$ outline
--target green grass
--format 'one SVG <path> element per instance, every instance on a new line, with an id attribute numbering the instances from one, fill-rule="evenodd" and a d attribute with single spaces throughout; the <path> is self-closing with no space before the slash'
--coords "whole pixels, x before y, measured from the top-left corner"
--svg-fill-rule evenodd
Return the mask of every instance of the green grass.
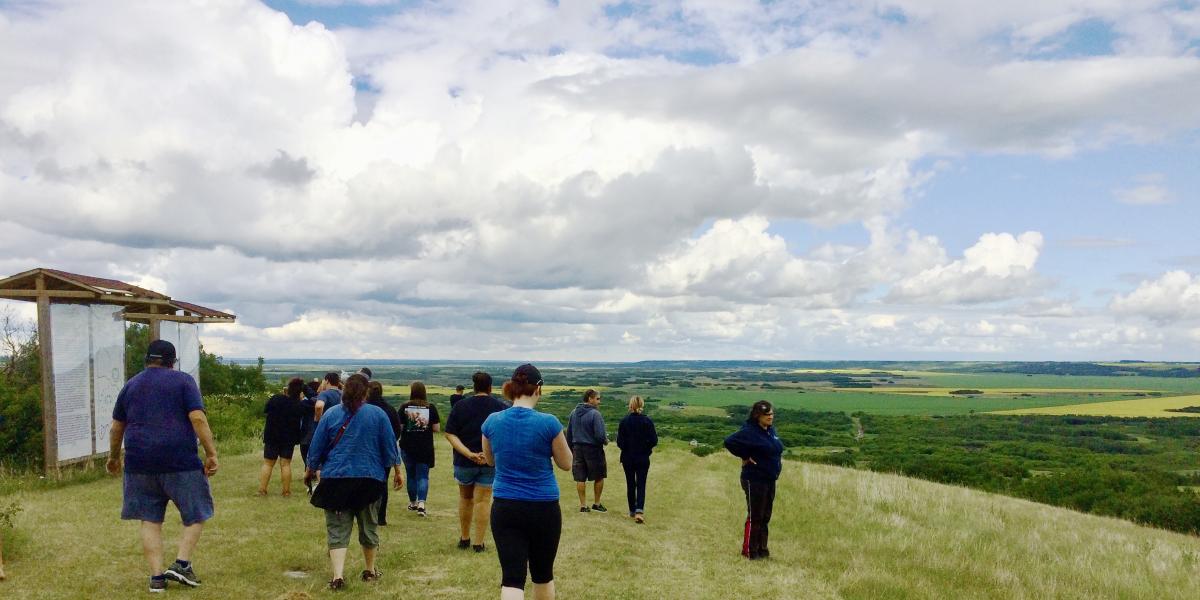
<path id="1" fill-rule="evenodd" d="M 678 388 L 655 387 L 651 388 L 621 388 L 608 391 L 608 397 L 621 400 L 635 393 L 659 400 L 661 407 L 672 401 L 684 401 L 690 406 L 722 407 L 732 405 L 748 405 L 758 400 L 768 400 L 779 408 L 818 411 L 862 412 L 889 415 L 945 415 L 1081 404 L 1111 400 L 1114 396 L 1092 395 L 1081 393 L 1034 394 L 1028 397 L 1010 395 L 974 397 L 950 397 L 942 395 L 890 394 L 849 389 L 835 391 L 827 389 L 806 391 L 769 389 L 761 390 L 740 390 L 705 388 Z"/>
<path id="2" fill-rule="evenodd" d="M 669 442 L 654 458 L 647 509 L 648 525 L 638 526 L 622 516 L 623 478 L 615 467 L 606 495 L 609 515 L 574 513 L 574 493 L 562 475 L 564 532 L 556 568 L 559 597 L 572 599 L 711 598 L 1200 598 L 1200 539 L 1000 496 L 891 475 L 788 462 L 779 486 L 772 529 L 772 560 L 752 564 L 737 557 L 744 514 L 736 461 L 722 454 L 699 459 L 677 442 Z M 225 455 L 222 470 L 213 480 L 218 514 L 209 524 L 194 559 L 204 588 L 168 593 L 193 599 L 334 597 L 322 589 L 328 574 L 322 515 L 301 497 L 254 497 L 257 454 Z M 119 521 L 120 484 L 111 478 L 55 490 L 27 490 L 0 499 L 20 501 L 25 510 L 17 518 L 18 530 L 5 544 L 9 580 L 0 584 L 0 598 L 136 597 L 144 594 L 145 575 L 134 523 Z M 456 550 L 455 492 L 444 443 L 431 485 L 431 517 L 422 521 L 403 509 L 403 493 L 392 495 L 392 526 L 384 528 L 379 562 L 385 578 L 375 586 L 352 581 L 344 597 L 484 598 L 497 596 L 499 569 L 493 549 L 482 555 Z M 169 554 L 181 527 L 170 512 L 166 528 Z M 347 572 L 361 569 L 360 557 L 352 547 Z M 284 571 L 309 572 L 307 579 L 286 579 Z"/>

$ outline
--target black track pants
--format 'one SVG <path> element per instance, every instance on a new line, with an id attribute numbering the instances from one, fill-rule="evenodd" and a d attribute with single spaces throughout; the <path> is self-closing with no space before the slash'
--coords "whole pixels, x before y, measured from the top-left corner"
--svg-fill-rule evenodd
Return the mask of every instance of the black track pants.
<path id="1" fill-rule="evenodd" d="M 769 524 L 771 518 L 776 486 L 776 481 L 765 482 L 742 479 L 741 484 L 746 496 L 747 514 L 742 551 L 743 555 L 752 558 L 769 555 L 768 546 Z"/>

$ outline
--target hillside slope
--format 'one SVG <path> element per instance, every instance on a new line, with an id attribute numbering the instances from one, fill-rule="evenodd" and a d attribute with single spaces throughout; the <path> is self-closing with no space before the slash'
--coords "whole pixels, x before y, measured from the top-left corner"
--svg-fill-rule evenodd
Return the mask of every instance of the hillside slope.
<path id="1" fill-rule="evenodd" d="M 567 599 L 714 598 L 1200 598 L 1200 539 L 1019 500 L 895 476 L 801 463 L 786 463 L 775 509 L 770 560 L 751 563 L 738 557 L 743 516 L 736 461 L 722 454 L 698 459 L 677 443 L 654 456 L 645 526 L 638 526 L 623 516 L 624 484 L 614 453 L 604 502 L 613 510 L 606 515 L 576 513 L 573 485 L 562 477 L 564 534 L 556 570 L 559 597 Z M 191 598 L 327 597 L 323 517 L 302 498 L 254 497 L 258 455 L 225 456 L 222 472 L 213 480 L 219 513 L 206 530 L 195 559 L 204 588 L 169 592 Z M 0 598 L 117 598 L 143 594 L 145 580 L 135 524 L 119 521 L 120 482 L 111 480 L 18 497 L 24 506 L 15 538 L 5 543 L 9 580 L 0 584 Z M 377 585 L 351 581 L 346 597 L 488 598 L 497 595 L 499 571 L 493 548 L 482 555 L 456 550 L 455 488 L 452 482 L 447 449 L 442 446 L 432 482 L 431 518 L 421 520 L 404 508 L 403 492 L 391 496 L 392 525 L 385 528 L 380 567 L 386 575 Z M 177 514 L 168 513 L 168 554 L 179 531 Z M 362 569 L 357 547 L 352 547 L 347 573 Z M 309 571 L 308 578 L 290 579 L 284 571 Z"/>

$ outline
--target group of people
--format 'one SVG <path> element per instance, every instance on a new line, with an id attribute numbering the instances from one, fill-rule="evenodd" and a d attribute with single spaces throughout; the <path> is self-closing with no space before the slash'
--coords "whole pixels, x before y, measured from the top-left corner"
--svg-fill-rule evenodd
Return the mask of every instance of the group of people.
<path id="1" fill-rule="evenodd" d="M 609 441 L 596 390 L 588 390 L 564 427 L 555 416 L 537 411 L 544 381 L 538 368 L 526 363 L 516 369 L 502 387 L 504 400 L 492 394 L 492 376 L 483 372 L 474 373 L 472 396 L 458 386 L 443 432 L 453 451 L 453 476 L 459 488 L 457 548 L 485 552 L 489 525 L 501 567 L 501 599 L 523 598 L 526 579 L 532 580 L 535 599 L 554 598 L 554 566 L 562 524 L 555 467 L 573 472 L 581 512 L 608 512 L 600 500 L 608 470 L 604 450 Z M 296 377 L 267 402 L 258 493 L 265 496 L 278 463 L 283 496 L 291 495 L 291 461 L 299 445 L 311 503 L 324 510 L 331 570 L 330 589 L 345 588 L 344 565 L 355 523 L 364 558 L 363 581 L 377 581 L 378 526 L 386 525 L 388 482 L 395 491 L 407 486 L 409 509 L 425 517 L 430 473 L 435 461 L 434 436 L 442 422 L 421 381 L 411 383 L 408 400 L 396 410 L 383 398 L 383 387 L 367 367 L 346 378 L 333 371 L 315 384 Z M 124 448 L 124 494 L 122 518 L 140 521 L 143 547 L 151 572 L 150 592 L 164 591 L 168 580 L 192 587 L 201 585 L 190 561 L 204 523 L 215 514 L 208 480 L 218 469 L 216 450 L 195 380 L 174 369 L 175 349 L 168 341 L 154 341 L 147 352 L 147 369 L 125 384 L 115 408 L 108 471 L 121 474 Z M 726 449 L 743 461 L 741 484 L 746 497 L 747 515 L 742 553 L 749 559 L 768 558 L 767 534 L 783 449 L 773 426 L 774 410 L 766 401 L 755 403 L 745 426 L 725 440 Z M 628 514 L 637 524 L 645 523 L 646 481 L 657 433 L 640 396 L 629 399 L 629 412 L 619 423 L 616 440 L 626 478 Z M 176 504 L 185 525 L 176 561 L 164 569 L 161 528 L 168 500 Z M 586 502 L 587 482 L 593 482 L 593 503 Z M 198 444 L 205 449 L 205 461 L 198 458 Z"/>

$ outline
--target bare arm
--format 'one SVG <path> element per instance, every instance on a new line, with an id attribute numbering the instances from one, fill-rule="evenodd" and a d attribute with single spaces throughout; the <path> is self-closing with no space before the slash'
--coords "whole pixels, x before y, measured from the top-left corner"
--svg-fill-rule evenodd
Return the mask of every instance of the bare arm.
<path id="1" fill-rule="evenodd" d="M 187 414 L 194 431 L 201 444 L 204 449 L 206 455 L 205 466 L 205 474 L 210 477 L 216 473 L 218 469 L 217 453 L 213 436 L 204 411 L 200 410 L 194 410 Z"/>
<path id="2" fill-rule="evenodd" d="M 486 464 L 493 467 L 495 466 L 495 458 L 490 444 L 490 440 L 485 436 L 482 439 L 482 451 Z"/>
<path id="3" fill-rule="evenodd" d="M 125 422 L 113 420 L 110 433 L 110 450 L 106 468 L 109 473 L 113 475 L 119 474 L 121 470 L 123 437 L 126 426 Z"/>
<path id="4" fill-rule="evenodd" d="M 482 452 L 477 453 L 470 450 L 461 440 L 457 435 L 449 433 L 445 433 L 446 438 L 456 452 L 470 459 L 478 464 L 484 464 L 485 460 Z"/>
<path id="5" fill-rule="evenodd" d="M 314 405 L 314 421 L 319 422 L 323 414 L 325 406 L 325 402 L 322 400 L 317 400 Z"/>
<path id="6" fill-rule="evenodd" d="M 573 461 L 573 455 L 571 450 L 567 443 L 564 433 L 560 431 L 552 443 L 552 455 L 554 462 L 559 469 L 566 471 L 571 469 Z"/>

